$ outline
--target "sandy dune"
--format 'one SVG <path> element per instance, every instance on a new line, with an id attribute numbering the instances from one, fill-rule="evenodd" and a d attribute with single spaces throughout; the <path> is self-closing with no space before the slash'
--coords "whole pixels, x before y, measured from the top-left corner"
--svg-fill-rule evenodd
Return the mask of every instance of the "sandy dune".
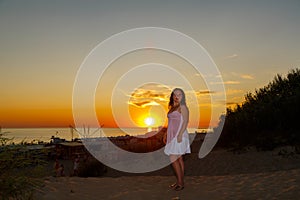
<path id="1" fill-rule="evenodd" d="M 109 169 L 103 177 L 93 178 L 67 177 L 49 177 L 45 179 L 45 186 L 42 191 L 36 192 L 35 198 L 40 199 L 109 199 L 141 199 L 145 200 L 160 199 L 182 199 L 186 200 L 203 199 L 294 199 L 300 196 L 300 155 L 278 155 L 279 150 L 263 152 L 259 152 L 252 150 L 239 154 L 232 153 L 225 150 L 215 150 L 202 160 L 198 159 L 196 151 L 185 157 L 186 169 L 185 186 L 184 190 L 178 192 L 168 188 L 169 184 L 173 183 L 175 179 L 169 166 L 157 171 L 146 174 L 138 175 L 129 174 Z"/>
<path id="2" fill-rule="evenodd" d="M 300 196 L 300 169 L 292 170 L 264 173 L 218 176 L 187 176 L 185 189 L 179 192 L 174 191 L 168 188 L 168 184 L 172 183 L 174 177 L 168 176 L 132 176 L 112 178 L 108 177 L 100 178 L 85 178 L 73 177 L 51 178 L 45 180 L 46 186 L 43 193 L 39 193 L 39 198 L 44 199 L 100 199 L 141 199 L 145 200 L 160 199 L 209 199 L 294 199 Z"/>

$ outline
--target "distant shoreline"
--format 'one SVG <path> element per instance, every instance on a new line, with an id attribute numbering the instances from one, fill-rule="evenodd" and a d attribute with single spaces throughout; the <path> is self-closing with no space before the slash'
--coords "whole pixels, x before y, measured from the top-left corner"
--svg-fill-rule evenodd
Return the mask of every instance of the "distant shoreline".
<path id="1" fill-rule="evenodd" d="M 13 142 L 17 144 L 22 142 L 23 141 L 29 143 L 38 143 L 38 141 L 47 143 L 51 141 L 51 136 L 57 137 L 71 141 L 72 139 L 71 132 L 69 127 L 59 128 L 54 128 L 50 127 L 52 128 L 2 128 L 3 136 L 12 139 L 10 142 Z M 130 135 L 131 136 L 143 135 L 143 134 L 147 133 L 147 128 L 124 128 L 122 129 L 128 132 L 120 132 L 123 131 L 119 128 L 102 128 L 102 130 L 106 133 L 104 134 L 99 132 L 99 136 L 102 137 L 112 137 L 125 136 L 126 134 Z M 208 129 L 201 128 L 199 129 L 192 129 L 196 131 L 189 131 L 190 135 L 196 132 L 199 133 L 204 132 Z M 82 138 L 77 134 L 75 130 L 73 134 L 73 139 L 78 138 Z M 129 132 L 132 134 L 128 134 Z M 158 128 L 154 129 L 155 130 Z"/>

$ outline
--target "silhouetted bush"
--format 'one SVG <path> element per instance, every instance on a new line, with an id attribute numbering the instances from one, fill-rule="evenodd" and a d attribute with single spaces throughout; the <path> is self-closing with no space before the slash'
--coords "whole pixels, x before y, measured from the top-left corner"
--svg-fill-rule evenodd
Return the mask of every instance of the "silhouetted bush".
<path id="1" fill-rule="evenodd" d="M 46 164 L 40 156 L 43 156 L 33 151 L 29 151 L 25 145 L 7 145 L 8 139 L 0 132 L 0 190 L 0 195 L 1 199 L 32 199 L 33 195 L 34 189 L 42 186 L 42 182 L 40 178 L 43 177 L 45 171 L 44 168 L 45 164 Z"/>
<path id="2" fill-rule="evenodd" d="M 221 136 L 217 145 L 239 149 L 250 145 L 255 146 L 260 150 L 270 150 L 278 146 L 285 145 L 291 145 L 298 146 L 300 143 L 300 137 L 298 123 L 298 119 L 300 115 L 300 108 L 299 104 L 300 100 L 300 69 L 296 69 L 289 72 L 286 77 L 278 75 L 265 87 L 255 90 L 255 94 L 249 93 L 245 95 L 245 102 L 241 105 L 237 105 L 235 109 L 228 108 L 225 117 L 220 120 L 225 120 Z"/>
<path id="3" fill-rule="evenodd" d="M 78 176 L 83 177 L 98 177 L 103 175 L 106 171 L 106 166 L 97 160 L 95 158 L 84 163 L 80 163 L 79 167 L 79 171 Z"/>

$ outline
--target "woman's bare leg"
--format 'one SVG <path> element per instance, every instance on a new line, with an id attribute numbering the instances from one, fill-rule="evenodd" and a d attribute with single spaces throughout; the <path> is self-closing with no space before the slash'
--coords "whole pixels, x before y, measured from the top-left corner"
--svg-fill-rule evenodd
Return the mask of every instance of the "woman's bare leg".
<path id="1" fill-rule="evenodd" d="M 178 161 L 178 162 L 180 166 L 181 172 L 182 178 L 181 176 L 182 181 L 182 185 L 181 186 L 185 185 L 184 184 L 184 163 L 183 158 L 184 157 L 180 156 L 177 161 Z"/>
<path id="2" fill-rule="evenodd" d="M 172 163 L 172 166 L 175 172 L 177 181 L 177 185 L 183 186 L 183 173 L 182 173 L 183 171 L 181 167 L 181 165 L 179 161 L 178 156 L 172 155 L 171 154 L 170 159 Z"/>

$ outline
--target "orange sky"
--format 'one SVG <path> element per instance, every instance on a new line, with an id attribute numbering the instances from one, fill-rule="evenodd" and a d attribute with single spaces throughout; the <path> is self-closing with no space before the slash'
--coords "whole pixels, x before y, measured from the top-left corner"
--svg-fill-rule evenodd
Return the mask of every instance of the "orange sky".
<path id="1" fill-rule="evenodd" d="M 1 127 L 12 128 L 25 128 L 48 127 L 67 127 L 70 125 L 74 126 L 73 118 L 71 110 L 64 110 L 66 111 L 58 110 L 29 110 L 23 109 L 25 110 L 19 110 L 14 112 L 13 110 L 7 111 L 1 110 L 0 114 L 3 116 L 6 116 L 1 119 Z M 111 114 L 106 110 L 106 116 L 99 115 L 99 121 L 101 121 L 101 124 L 104 124 L 104 127 L 115 127 L 117 126 Z M 144 124 L 144 119 L 147 114 L 140 114 L 138 111 L 137 114 L 132 114 L 132 117 L 135 118 L 138 125 L 146 127 L 146 124 Z M 209 119 L 204 117 L 203 117 L 199 123 L 199 127 L 207 127 L 209 123 Z M 164 119 L 157 118 L 162 121 Z M 166 125 L 163 122 L 162 125 Z"/>
<path id="2" fill-rule="evenodd" d="M 35 127 L 68 127 L 68 126 L 73 124 L 73 120 L 72 111 L 71 109 L 29 109 L 23 108 L 25 109 L 8 109 L 10 110 L 1 109 L 0 112 L 1 117 L 0 124 L 2 127 L 11 128 L 18 127 L 16 128 Z"/>
<path id="3" fill-rule="evenodd" d="M 117 59 L 107 69 L 99 81 L 98 86 L 95 92 L 95 112 L 98 118 L 98 124 L 90 124 L 90 120 L 85 108 L 81 109 L 80 114 L 82 125 L 89 126 L 95 126 L 104 125 L 104 127 L 146 127 L 145 120 L 148 116 L 154 119 L 153 127 L 164 126 L 167 124 L 167 107 L 171 91 L 175 87 L 182 87 L 186 93 L 187 101 L 190 111 L 190 118 L 189 127 L 208 127 L 211 117 L 213 117 L 212 125 L 217 126 L 218 118 L 222 111 L 211 116 L 211 95 L 221 95 L 208 90 L 204 80 L 192 66 L 184 60 L 170 53 L 162 51 L 146 50 L 141 51 L 133 52 Z M 45 79 L 40 79 L 39 82 L 25 82 L 21 87 L 24 91 L 22 95 L 14 93 L 13 91 L 5 91 L 13 99 L 6 98 L 2 99 L 2 106 L 6 105 L 0 112 L 1 116 L 0 123 L 1 127 L 67 127 L 70 125 L 74 126 L 72 104 L 72 95 L 74 80 L 69 77 L 63 81 L 64 85 L 60 85 L 54 81 L 51 85 L 51 77 L 45 76 Z M 217 107 L 227 102 L 220 102 L 212 106 Z M 152 63 L 153 60 L 158 63 L 163 63 L 164 65 Z M 132 71 L 132 66 L 139 66 Z M 88 98 L 82 95 L 84 101 Z M 140 65 L 145 63 L 150 63 L 146 65 Z"/>
<path id="4" fill-rule="evenodd" d="M 0 112 L 1 117 L 0 121 L 1 127 L 21 127 L 19 128 L 28 127 L 67 127 L 70 125 L 74 126 L 74 124 L 72 112 L 72 108 L 66 109 L 61 109 L 55 108 L 49 109 L 27 108 L 23 108 L 15 109 L 12 108 L 8 109 L 1 109 Z M 144 107 L 142 106 L 136 106 L 128 104 L 129 118 L 124 118 L 117 123 L 125 127 L 129 120 L 133 123 L 131 125 L 139 127 L 147 127 L 144 120 L 148 117 L 153 117 L 155 121 L 153 127 L 158 126 L 165 126 L 167 123 L 167 119 L 166 115 L 167 109 L 167 98 L 165 103 L 161 105 L 149 106 Z M 109 105 L 102 104 L 96 107 L 96 111 L 100 125 L 104 124 L 104 127 L 116 127 L 117 125 Z M 201 119 L 199 123 L 199 127 L 207 127 L 209 123 L 210 113 L 210 107 L 206 105 L 200 105 L 199 112 L 201 116 L 200 117 Z M 194 121 L 190 124 L 194 126 L 198 123 Z"/>

